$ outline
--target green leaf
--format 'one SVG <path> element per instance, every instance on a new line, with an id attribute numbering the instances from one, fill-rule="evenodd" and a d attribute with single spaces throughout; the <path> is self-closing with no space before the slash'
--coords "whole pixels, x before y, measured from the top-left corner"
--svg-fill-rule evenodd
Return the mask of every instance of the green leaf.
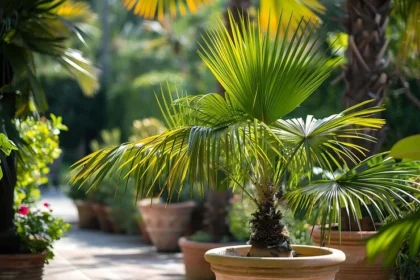
<path id="1" fill-rule="evenodd" d="M 403 139 L 397 142 L 392 148 L 390 154 L 392 157 L 402 159 L 407 159 L 420 160 L 420 135 L 415 135 Z"/>
<path id="2" fill-rule="evenodd" d="M 382 255 L 384 258 L 383 263 L 388 266 L 392 265 L 400 249 L 405 241 L 408 240 L 410 250 L 409 255 L 413 257 L 417 256 L 420 252 L 420 211 L 416 211 L 416 212 L 394 222 L 380 229 L 379 233 L 369 240 L 366 248 L 370 263 L 372 262 L 378 257 Z"/>
<path id="3" fill-rule="evenodd" d="M 301 20 L 296 31 L 289 28 L 292 19 L 289 19 L 289 24 L 283 37 L 280 24 L 274 31 L 276 35 L 273 41 L 270 36 L 263 32 L 261 26 L 250 19 L 242 18 L 237 23 L 229 10 L 229 16 L 231 31 L 225 28 L 221 20 L 215 23 L 216 29 L 207 32 L 207 36 L 204 38 L 205 44 L 198 52 L 208 67 L 226 91 L 226 94 L 233 104 L 254 118 L 269 124 L 284 116 L 300 105 L 306 98 L 310 96 L 329 75 L 335 65 L 328 65 L 328 57 L 322 53 L 319 40 L 315 25 Z M 291 41 L 286 40 L 291 33 Z"/>

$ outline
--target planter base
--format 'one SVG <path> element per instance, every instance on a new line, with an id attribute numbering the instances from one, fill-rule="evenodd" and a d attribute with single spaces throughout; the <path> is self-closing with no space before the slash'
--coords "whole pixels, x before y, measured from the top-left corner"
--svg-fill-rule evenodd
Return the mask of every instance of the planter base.
<path id="1" fill-rule="evenodd" d="M 186 237 L 182 237 L 177 241 L 183 253 L 183 259 L 185 267 L 187 280 L 211 280 L 215 279 L 215 274 L 211 269 L 210 265 L 204 258 L 205 253 L 209 250 L 216 248 L 231 245 L 235 245 L 231 243 L 219 243 L 199 242 L 191 241 Z"/>
<path id="2" fill-rule="evenodd" d="M 0 255 L 0 280 L 13 280 L 17 279 L 34 280 L 42 280 L 44 263 L 46 258 L 46 254 L 18 254 L 14 255 Z"/>
<path id="3" fill-rule="evenodd" d="M 93 209 L 92 207 L 92 203 L 86 201 L 80 200 L 76 200 L 75 202 L 78 212 L 79 223 L 79 227 L 83 229 L 97 229 L 99 228 L 99 224 Z"/>
<path id="4" fill-rule="evenodd" d="M 191 201 L 179 203 L 167 204 L 154 201 L 152 205 L 150 199 L 145 199 L 138 203 L 143 220 L 152 242 L 156 247 L 158 251 L 165 252 L 179 251 L 178 243 L 178 239 L 185 234 L 187 226 L 191 218 L 191 212 L 195 206 L 195 202 Z"/>
<path id="5" fill-rule="evenodd" d="M 362 231 L 358 232 L 344 231 L 341 232 L 341 243 L 340 240 L 340 236 L 338 231 L 331 231 L 329 247 L 343 251 L 346 255 L 346 261 L 340 265 L 340 271 L 337 273 L 336 280 L 390 280 L 392 273 L 392 269 L 387 268 L 382 265 L 382 259 L 380 258 L 370 265 L 368 265 L 366 251 L 365 240 L 376 234 L 376 231 Z M 315 227 L 312 236 L 314 245 L 319 245 L 321 242 L 321 232 L 319 227 Z"/>
<path id="6" fill-rule="evenodd" d="M 293 248 L 300 257 L 290 258 L 268 258 L 246 257 L 246 255 L 249 250 L 250 246 L 246 245 L 244 246 L 235 246 L 213 249 L 209 251 L 205 254 L 205 258 L 211 265 L 213 272 L 215 272 L 217 280 L 293 280 L 299 279 L 312 280 L 334 280 L 336 274 L 339 269 L 339 264 L 345 260 L 345 254 L 339 250 L 322 248 L 311 246 L 292 246 Z"/>

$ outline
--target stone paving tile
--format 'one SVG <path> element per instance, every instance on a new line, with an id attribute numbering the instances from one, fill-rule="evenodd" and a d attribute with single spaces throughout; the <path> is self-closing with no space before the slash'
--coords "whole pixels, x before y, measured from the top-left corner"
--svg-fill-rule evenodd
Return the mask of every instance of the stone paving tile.
<path id="1" fill-rule="evenodd" d="M 68 233 L 66 237 L 56 243 L 54 247 L 56 258 L 45 267 L 44 275 L 44 280 L 165 280 L 178 280 L 185 279 L 184 272 L 185 274 L 181 253 L 158 253 L 153 246 L 144 244 L 139 236 L 133 235 L 127 235 L 107 234 L 99 231 L 81 230 L 74 224 L 72 230 Z M 77 218 L 77 213 L 71 201 L 61 194 L 56 194 L 44 193 L 42 201 L 48 201 L 54 208 L 54 214 L 70 222 Z"/>

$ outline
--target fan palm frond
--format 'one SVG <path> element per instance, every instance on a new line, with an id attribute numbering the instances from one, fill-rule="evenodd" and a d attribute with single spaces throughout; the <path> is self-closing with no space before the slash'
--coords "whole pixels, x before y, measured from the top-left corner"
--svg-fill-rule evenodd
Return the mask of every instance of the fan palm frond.
<path id="1" fill-rule="evenodd" d="M 352 143 L 349 139 L 360 139 L 374 142 L 376 139 L 362 132 L 363 130 L 370 129 L 379 129 L 384 125 L 385 121 L 381 119 L 374 118 L 373 116 L 384 109 L 383 107 L 361 108 L 373 100 L 370 100 L 347 109 L 341 113 L 322 119 L 316 119 L 311 115 L 306 117 L 306 122 L 302 119 L 281 120 L 275 121 L 273 132 L 280 141 L 292 147 L 294 160 L 291 165 L 291 169 L 298 173 L 302 168 L 302 164 L 309 170 L 316 166 L 332 172 L 337 168 L 341 169 L 342 166 L 347 166 L 348 161 L 356 164 L 361 161 L 360 156 L 365 156 L 366 149 L 356 143 Z"/>
<path id="2" fill-rule="evenodd" d="M 300 35 L 298 31 L 287 28 L 284 37 L 291 33 L 293 38 L 289 42 L 280 36 L 280 25 L 277 26 L 275 39 L 271 40 L 270 36 L 264 35 L 259 24 L 242 18 L 241 23 L 236 23 L 230 13 L 230 22 L 232 37 L 220 19 L 217 24 L 219 28 L 208 32 L 205 44 L 199 52 L 201 57 L 219 82 L 221 83 L 230 99 L 243 111 L 255 118 L 268 124 L 282 117 L 293 110 L 315 91 L 318 87 L 328 76 L 335 65 L 328 65 L 328 57 L 323 55 L 317 40 L 319 36 L 315 31 L 315 27 L 303 22 L 302 18 L 299 24 L 303 30 L 307 30 L 307 36 Z"/>
<path id="3" fill-rule="evenodd" d="M 384 154 L 380 154 L 370 157 L 355 166 L 337 178 L 330 180 L 324 180 L 313 182 L 310 185 L 302 187 L 290 192 L 286 195 L 286 199 L 293 210 L 302 209 L 307 209 L 306 216 L 310 217 L 312 213 L 315 209 L 315 205 L 319 207 L 317 216 L 323 229 L 330 228 L 336 223 L 341 227 L 341 217 L 340 213 L 342 208 L 346 211 L 349 217 L 353 217 L 357 221 L 362 218 L 362 208 L 364 208 L 372 219 L 375 214 L 383 221 L 387 214 L 397 218 L 401 211 L 401 208 L 413 210 L 412 205 L 408 202 L 415 201 L 419 204 L 419 200 L 412 194 L 420 194 L 420 189 L 413 187 L 411 177 L 418 175 L 419 165 L 411 162 L 398 162 Z"/>

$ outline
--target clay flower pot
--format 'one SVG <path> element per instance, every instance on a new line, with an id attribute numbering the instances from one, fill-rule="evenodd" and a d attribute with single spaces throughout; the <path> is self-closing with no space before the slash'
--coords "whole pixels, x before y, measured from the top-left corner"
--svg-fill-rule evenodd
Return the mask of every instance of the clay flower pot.
<path id="1" fill-rule="evenodd" d="M 155 245 L 158 251 L 170 252 L 170 251 L 178 251 L 178 239 L 184 235 L 191 218 L 192 211 L 196 204 L 192 201 L 177 203 L 166 204 L 156 200 L 145 199 L 137 203 L 141 212 L 142 218 L 154 246 Z"/>
<path id="2" fill-rule="evenodd" d="M 205 259 L 204 256 L 208 250 L 229 245 L 234 245 L 231 243 L 227 244 L 221 243 L 197 242 L 189 240 L 188 237 L 181 237 L 178 241 L 179 246 L 183 253 L 183 259 L 185 267 L 187 280 L 210 280 L 215 279 L 215 273 L 211 270 L 210 265 Z"/>
<path id="3" fill-rule="evenodd" d="M 341 244 L 340 241 L 340 236 L 338 231 L 331 231 L 329 247 L 338 249 L 342 251 L 346 254 L 346 261 L 340 265 L 340 270 L 337 275 L 336 279 L 341 280 L 386 280 L 390 279 L 392 273 L 392 269 L 387 268 L 382 265 L 382 260 L 380 257 L 374 264 L 368 265 L 366 251 L 365 240 L 376 234 L 376 231 L 362 231 L 358 232 L 348 231 L 341 231 Z M 321 231 L 320 227 L 315 227 L 312 237 L 313 244 L 319 246 L 321 243 Z"/>
<path id="4" fill-rule="evenodd" d="M 338 250 L 313 246 L 291 245 L 299 257 L 287 258 L 283 258 L 279 257 L 275 258 L 246 257 L 250 247 L 249 245 L 243 245 L 241 246 L 234 246 L 212 249 L 205 254 L 205 259 L 211 264 L 211 268 L 216 275 L 216 280 L 275 280 L 288 279 L 323 280 L 334 280 L 340 264 L 346 259 L 344 253 Z"/>
<path id="5" fill-rule="evenodd" d="M 92 206 L 93 209 L 99 222 L 99 224 L 101 231 L 106 232 L 113 232 L 113 229 L 111 221 L 109 220 L 108 213 L 106 210 L 107 205 L 103 205 L 95 203 Z"/>
<path id="6" fill-rule="evenodd" d="M 78 211 L 79 225 L 80 228 L 92 229 L 96 229 L 99 228 L 98 221 L 96 217 L 96 215 L 92 207 L 92 203 L 87 201 L 81 200 L 75 200 L 74 202 L 76 206 Z"/>
<path id="7" fill-rule="evenodd" d="M 46 253 L 40 254 L 26 254 L 0 255 L 0 279 L 14 279 L 37 280 L 42 280 L 44 264 L 46 257 Z"/>
<path id="8" fill-rule="evenodd" d="M 143 220 L 142 220 L 138 222 L 138 229 L 140 234 L 141 234 L 143 241 L 147 244 L 152 244 L 152 242 L 148 232 L 147 231 L 146 226 Z"/>

